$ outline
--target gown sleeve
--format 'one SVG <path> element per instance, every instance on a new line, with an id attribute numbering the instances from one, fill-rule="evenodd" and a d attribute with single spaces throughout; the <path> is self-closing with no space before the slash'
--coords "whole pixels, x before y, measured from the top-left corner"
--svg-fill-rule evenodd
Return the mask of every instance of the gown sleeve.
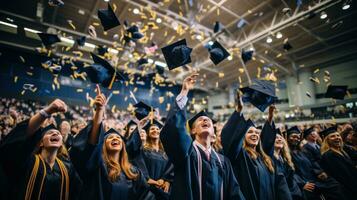
<path id="1" fill-rule="evenodd" d="M 273 121 L 271 125 L 267 120 L 264 125 L 261 134 L 261 139 L 262 145 L 264 152 L 268 154 L 271 157 L 275 156 L 274 155 L 274 146 L 276 135 L 276 131 L 274 122 Z"/>
<path id="2" fill-rule="evenodd" d="M 223 128 L 221 134 L 223 150 L 225 154 L 232 162 L 236 160 L 238 156 L 242 149 L 243 141 L 245 135 L 246 121 L 241 113 L 239 113 L 235 111 L 231 116 Z"/>
<path id="3" fill-rule="evenodd" d="M 37 145 L 42 138 L 41 129 L 40 129 L 30 136 L 26 135 L 26 130 L 28 126 L 29 120 L 25 120 L 17 125 L 14 129 L 10 131 L 10 132 L 1 144 L 0 147 L 0 160 L 3 165 L 3 168 L 6 174 L 9 174 L 10 176 L 15 175 L 20 171 L 26 170 L 27 164 L 33 155 L 33 151 L 35 150 Z"/>
<path id="4" fill-rule="evenodd" d="M 184 110 L 180 110 L 176 102 L 170 111 L 166 122 L 164 126 L 161 131 L 160 138 L 166 152 L 171 162 L 177 167 L 185 163 L 184 160 L 190 153 L 192 150 L 192 142 L 191 138 L 187 132 L 186 127 L 186 114 Z"/>
<path id="5" fill-rule="evenodd" d="M 135 159 L 140 153 L 142 147 L 142 143 L 138 129 L 137 127 L 126 141 L 125 143 L 126 145 L 126 150 L 128 155 L 130 159 Z"/>

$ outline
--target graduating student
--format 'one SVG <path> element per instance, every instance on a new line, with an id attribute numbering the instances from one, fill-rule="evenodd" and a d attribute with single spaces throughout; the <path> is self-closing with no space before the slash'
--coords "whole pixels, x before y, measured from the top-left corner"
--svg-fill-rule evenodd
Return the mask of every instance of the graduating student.
<path id="1" fill-rule="evenodd" d="M 75 140 L 70 153 L 73 158 L 73 162 L 83 180 L 84 186 L 83 191 L 81 195 L 81 199 L 147 199 L 154 199 L 153 195 L 148 192 L 148 186 L 143 175 L 139 170 L 132 166 L 128 159 L 124 139 L 118 132 L 113 129 L 109 129 L 106 133 L 103 129 L 102 124 L 105 109 L 106 97 L 101 93 L 98 84 L 97 86 L 97 95 L 95 99 L 96 111 L 93 118 L 93 122 L 89 124 L 86 128 L 79 133 Z"/>
<path id="2" fill-rule="evenodd" d="M 151 186 L 150 189 L 155 195 L 157 199 L 168 199 L 170 186 L 173 178 L 173 167 L 171 163 L 170 163 L 160 140 L 160 132 L 163 125 L 155 119 L 148 122 L 143 128 L 147 133 L 147 139 L 145 144 L 142 147 L 140 137 L 134 137 L 140 142 L 134 142 L 140 147 L 135 147 L 138 151 L 134 153 L 133 158 L 133 164 L 140 168 L 144 175 L 147 181 Z M 137 130 L 133 134 L 138 134 Z"/>
<path id="3" fill-rule="evenodd" d="M 125 131 L 124 136 L 125 138 L 129 138 L 134 131 L 137 127 L 137 125 L 135 121 L 131 120 L 127 123 L 127 124 L 124 129 Z"/>
<path id="4" fill-rule="evenodd" d="M 343 143 L 342 139 L 340 135 L 337 131 L 336 127 L 330 127 L 323 131 L 324 139 L 321 148 L 322 157 L 321 160 L 321 165 L 327 173 L 328 175 L 333 177 L 340 183 L 341 183 L 343 187 L 343 191 L 347 199 L 356 199 L 357 195 L 357 168 L 356 164 L 352 161 L 350 157 L 343 149 Z"/>
<path id="5" fill-rule="evenodd" d="M 160 138 L 163 144 L 165 150 L 170 160 L 174 166 L 174 178 L 172 186 L 170 198 L 180 200 L 203 200 L 244 199 L 239 186 L 234 176 L 229 160 L 215 151 L 211 146 L 210 140 L 214 130 L 212 121 L 205 112 L 201 112 L 188 121 L 189 126 L 195 140 L 193 142 L 187 131 L 186 126 L 186 119 L 185 106 L 187 102 L 187 93 L 194 87 L 198 74 L 194 73 L 184 79 L 181 92 L 176 98 L 176 102 L 169 113 L 165 124 L 161 131 Z"/>
<path id="6" fill-rule="evenodd" d="M 311 162 L 315 162 L 319 163 L 321 159 L 320 145 L 317 142 L 319 136 L 317 132 L 314 128 L 315 127 L 311 127 L 305 130 L 304 129 L 303 135 L 307 142 L 303 147 L 302 149 L 306 154 L 311 161 Z"/>
<path id="7" fill-rule="evenodd" d="M 59 112 L 66 112 L 67 106 L 63 101 L 56 99 L 51 104 L 29 119 L 18 124 L 8 135 L 1 145 L 0 150 L 0 160 L 7 179 L 9 182 L 9 199 L 65 199 L 77 199 L 81 186 L 81 181 L 70 161 L 64 143 L 63 138 L 58 129 L 52 124 L 41 129 L 41 126 L 45 120 L 53 114 Z"/>
<path id="8" fill-rule="evenodd" d="M 298 184 L 303 190 L 306 199 L 315 199 L 322 195 L 327 199 L 343 199 L 344 197 L 342 193 L 340 184 L 334 179 L 328 176 L 320 166 L 317 162 L 312 162 L 306 154 L 300 147 L 300 138 L 301 136 L 300 131 L 296 125 L 287 130 L 287 136 L 288 144 L 291 150 L 291 153 L 295 168 L 298 178 L 296 179 Z"/>
<path id="9" fill-rule="evenodd" d="M 278 186 L 277 177 L 280 182 L 280 177 L 276 176 L 272 160 L 263 150 L 260 140 L 260 134 L 254 126 L 253 122 L 250 120 L 245 120 L 242 112 L 243 104 L 238 91 L 237 91 L 236 101 L 237 101 L 236 109 L 225 125 L 222 131 L 222 139 L 223 151 L 230 159 L 232 163 L 233 169 L 237 178 L 240 183 L 244 183 L 241 188 L 244 195 L 247 199 L 256 200 L 268 199 L 267 200 L 281 199 L 284 195 L 280 196 L 277 192 L 277 190 L 281 191 L 285 194 L 285 199 L 291 199 L 290 194 L 285 192 L 289 189 L 282 183 L 282 187 Z M 274 130 L 275 132 L 274 124 L 270 121 L 265 124 L 264 132 Z M 269 144 L 264 145 L 273 146 L 275 138 L 270 138 Z"/>

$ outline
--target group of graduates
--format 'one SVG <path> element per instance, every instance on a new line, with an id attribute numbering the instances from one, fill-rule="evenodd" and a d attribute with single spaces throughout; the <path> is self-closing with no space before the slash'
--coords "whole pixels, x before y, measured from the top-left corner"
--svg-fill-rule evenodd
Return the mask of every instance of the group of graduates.
<path id="1" fill-rule="evenodd" d="M 67 105 L 61 100 L 57 99 L 27 120 L 20 122 L 4 139 L 0 145 L 0 156 L 1 194 L 2 199 L 101 199 L 105 200 L 116 199 L 136 199 L 219 200 L 227 199 L 266 200 L 308 200 L 319 199 L 352 200 L 357 198 L 357 161 L 356 134 L 351 134 L 355 146 L 345 145 L 341 136 L 334 125 L 320 132 L 324 139 L 321 146 L 316 142 L 319 135 L 313 126 L 301 132 L 295 125 L 282 134 L 275 126 L 274 119 L 275 105 L 270 105 L 268 109 L 268 118 L 262 128 L 256 127 L 254 123 L 243 115 L 243 106 L 241 95 L 237 91 L 235 109 L 221 131 L 215 129 L 214 121 L 206 112 L 202 111 L 188 120 L 186 114 L 187 95 L 195 85 L 198 74 L 193 73 L 184 79 L 181 90 L 164 123 L 160 122 L 152 112 L 128 123 L 124 133 L 103 125 L 105 114 L 106 98 L 97 84 L 94 117 L 74 138 L 69 149 L 65 147 L 64 139 L 57 127 L 45 121 L 55 113 L 63 113 L 67 111 Z M 302 146 L 302 135 L 307 142 Z"/>

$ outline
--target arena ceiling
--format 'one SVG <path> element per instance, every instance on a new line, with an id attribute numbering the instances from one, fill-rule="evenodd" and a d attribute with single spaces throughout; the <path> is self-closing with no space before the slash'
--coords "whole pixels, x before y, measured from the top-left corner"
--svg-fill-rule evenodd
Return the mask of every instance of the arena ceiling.
<path id="1" fill-rule="evenodd" d="M 300 70 L 310 68 L 322 67 L 356 58 L 357 54 L 357 13 L 355 2 L 338 0 L 311 1 L 303 0 L 167 0 L 110 0 L 121 23 L 126 20 L 131 24 L 137 24 L 146 37 L 138 42 L 135 48 L 126 46 L 120 40 L 125 30 L 123 25 L 104 33 L 97 16 L 97 10 L 105 8 L 107 3 L 103 0 L 64 0 L 64 7 L 50 7 L 47 1 L 30 1 L 12 0 L 3 5 L 0 9 L 0 21 L 17 25 L 17 31 L 12 33 L 5 27 L 0 29 L 1 41 L 0 43 L 30 50 L 42 45 L 39 40 L 22 28 L 28 28 L 44 32 L 58 32 L 63 36 L 75 39 L 81 36 L 88 36 L 88 28 L 91 24 L 96 28 L 97 38 L 88 38 L 86 42 L 98 45 L 105 45 L 117 50 L 119 59 L 118 66 L 133 62 L 143 56 L 156 61 L 165 62 L 160 49 L 168 44 L 183 38 L 187 38 L 188 46 L 193 48 L 191 68 L 199 69 L 201 86 L 212 89 L 216 88 L 221 89 L 233 83 L 247 84 L 251 78 L 268 76 L 273 79 L 295 74 Z M 216 66 L 210 61 L 208 52 L 204 45 L 217 39 L 231 54 L 231 58 L 224 61 Z M 240 57 L 242 49 L 247 50 L 254 49 L 254 59 L 244 64 Z M 179 80 L 188 72 L 187 68 L 181 68 L 168 73 L 172 79 Z M 68 49 L 57 47 L 55 52 L 59 55 L 73 55 L 76 47 Z M 154 42 L 158 47 L 156 53 L 145 56 L 144 47 L 148 47 Z M 216 33 L 212 32 L 216 20 L 222 24 L 222 29 Z M 287 51 L 283 48 L 283 42 L 287 39 L 292 48 Z M 89 53 L 84 51 L 83 60 L 89 61 Z M 342 10 L 346 2 L 351 4 L 350 9 Z M 324 13 L 328 14 L 326 18 L 320 17 Z M 266 43 L 269 36 L 273 41 Z M 143 70 L 138 68 L 137 72 Z"/>

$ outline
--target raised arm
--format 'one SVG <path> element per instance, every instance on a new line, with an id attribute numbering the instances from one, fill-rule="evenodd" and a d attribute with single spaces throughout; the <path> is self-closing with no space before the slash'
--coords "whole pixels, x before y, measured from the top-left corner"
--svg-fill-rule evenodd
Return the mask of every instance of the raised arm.
<path id="1" fill-rule="evenodd" d="M 187 102 L 187 95 L 189 91 L 194 87 L 198 75 L 197 73 L 193 73 L 186 77 L 183 82 L 182 87 L 180 94 L 177 96 L 175 105 L 172 108 L 169 113 L 165 124 L 161 131 L 160 138 L 162 142 L 166 152 L 168 156 L 175 166 L 183 164 L 183 160 L 189 153 L 190 149 L 192 145 L 192 141 L 186 129 L 186 119 L 185 106 Z"/>
<path id="2" fill-rule="evenodd" d="M 96 110 L 93 117 L 92 127 L 88 140 L 89 143 L 93 145 L 97 144 L 98 140 L 98 136 L 100 127 L 104 117 L 106 102 L 106 98 L 101 92 L 99 85 L 97 83 L 96 87 L 97 97 L 96 95 L 95 102 Z"/>
<path id="3" fill-rule="evenodd" d="M 272 157 L 274 153 L 274 146 L 276 135 L 276 130 L 274 122 L 273 123 L 274 112 L 276 109 L 277 108 L 273 105 L 269 106 L 269 111 L 268 118 L 263 127 L 261 134 L 261 140 L 263 149 L 265 153 Z"/>

